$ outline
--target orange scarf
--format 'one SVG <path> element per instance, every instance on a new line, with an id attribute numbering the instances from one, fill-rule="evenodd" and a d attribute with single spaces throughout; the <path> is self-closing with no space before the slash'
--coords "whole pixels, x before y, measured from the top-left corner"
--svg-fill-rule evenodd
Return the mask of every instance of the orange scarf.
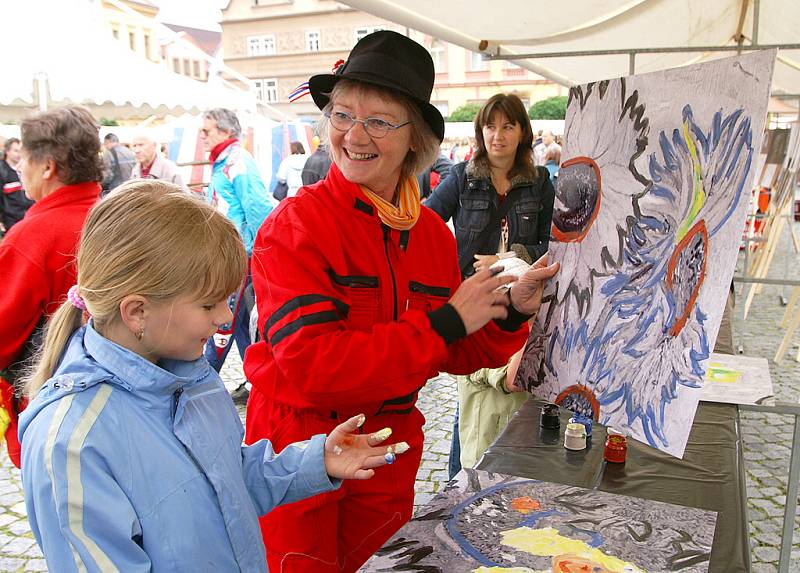
<path id="1" fill-rule="evenodd" d="M 391 228 L 402 231 L 411 229 L 418 219 L 421 211 L 421 203 L 419 185 L 416 177 L 411 177 L 401 182 L 398 195 L 399 196 L 398 205 L 388 202 L 365 187 L 360 185 L 362 190 L 374 205 L 382 222 Z"/>

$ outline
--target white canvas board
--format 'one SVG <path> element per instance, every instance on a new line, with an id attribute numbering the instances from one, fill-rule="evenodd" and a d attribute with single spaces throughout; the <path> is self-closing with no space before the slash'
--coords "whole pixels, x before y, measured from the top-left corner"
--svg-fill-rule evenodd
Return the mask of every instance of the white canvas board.
<path id="1" fill-rule="evenodd" d="M 768 360 L 764 358 L 725 354 L 713 353 L 708 362 L 700 399 L 704 401 L 737 404 L 761 404 L 765 400 L 774 396 Z"/>
<path id="2" fill-rule="evenodd" d="M 570 90 L 561 169 L 558 177 L 549 258 L 562 264 L 559 272 L 548 284 L 536 324 L 530 335 L 516 382 L 537 396 L 581 412 L 674 456 L 681 457 L 691 428 L 709 356 L 719 328 L 743 230 L 763 132 L 775 51 L 764 51 L 674 69 L 579 86 Z"/>

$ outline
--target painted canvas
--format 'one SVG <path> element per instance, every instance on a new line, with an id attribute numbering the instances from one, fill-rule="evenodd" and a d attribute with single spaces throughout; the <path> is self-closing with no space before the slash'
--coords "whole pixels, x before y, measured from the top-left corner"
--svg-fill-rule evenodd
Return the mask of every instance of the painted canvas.
<path id="1" fill-rule="evenodd" d="M 718 331 L 744 225 L 752 181 L 754 156 L 760 149 L 775 52 L 765 51 L 675 69 L 572 87 L 568 102 L 562 167 L 558 177 L 550 245 L 550 261 L 560 261 L 561 269 L 547 287 L 536 325 L 529 338 L 515 383 L 542 398 L 582 413 L 675 456 L 682 456 L 693 420 L 708 359 Z"/>
<path id="2" fill-rule="evenodd" d="M 774 397 L 768 361 L 764 358 L 712 353 L 705 375 L 700 399 L 704 401 L 738 404 L 762 404 L 766 399 Z"/>
<path id="3" fill-rule="evenodd" d="M 714 512 L 575 487 L 472 470 L 462 470 L 448 486 L 385 544 L 362 568 L 361 572 L 423 571 L 431 573 L 532 573 L 582 571 L 597 573 L 636 573 L 664 571 L 707 573 L 716 520 Z"/>

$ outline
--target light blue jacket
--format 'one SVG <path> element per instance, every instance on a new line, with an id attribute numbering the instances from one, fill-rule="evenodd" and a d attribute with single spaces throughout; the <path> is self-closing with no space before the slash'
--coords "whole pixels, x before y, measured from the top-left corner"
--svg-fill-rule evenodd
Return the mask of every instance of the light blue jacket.
<path id="1" fill-rule="evenodd" d="M 278 506 L 337 488 L 340 482 L 326 476 L 323 458 L 325 435 L 314 436 L 310 441 L 293 444 L 276 456 L 269 441 L 262 440 L 250 446 L 242 446 L 243 430 L 238 414 L 218 375 L 203 358 L 193 362 L 163 361 L 160 367 L 100 336 L 90 325 L 75 332 L 56 372 L 20 417 L 19 435 L 22 446 L 22 478 L 29 519 L 36 538 L 45 555 L 51 573 L 80 571 L 101 572 L 262 572 L 268 570 L 257 517 Z"/>
<path id="2" fill-rule="evenodd" d="M 208 189 L 208 198 L 213 204 L 215 197 L 223 199 L 227 206 L 227 217 L 235 224 L 241 235 L 248 255 L 252 253 L 252 246 L 259 228 L 273 208 L 273 203 L 268 194 L 254 159 L 239 143 L 235 142 L 223 150 L 213 164 L 211 182 Z"/>

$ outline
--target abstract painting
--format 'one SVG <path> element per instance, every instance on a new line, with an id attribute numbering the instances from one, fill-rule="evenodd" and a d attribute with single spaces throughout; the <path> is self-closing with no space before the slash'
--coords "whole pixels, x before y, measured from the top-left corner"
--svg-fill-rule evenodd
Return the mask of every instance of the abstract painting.
<path id="1" fill-rule="evenodd" d="M 604 492 L 468 469 L 462 472 L 414 518 L 392 537 L 360 570 L 364 573 L 411 571 L 434 573 L 541 573 L 547 572 L 636 573 L 664 571 L 707 573 L 717 513 Z"/>
<path id="2" fill-rule="evenodd" d="M 773 397 L 773 388 L 767 359 L 747 356 L 720 354 L 715 353 L 711 355 L 705 375 L 700 399 L 704 401 L 738 404 L 761 404 L 767 399 Z"/>
<path id="3" fill-rule="evenodd" d="M 760 149 L 775 53 L 766 51 L 664 71 L 583 85 L 569 89 L 563 161 L 558 178 L 550 243 L 550 261 L 560 261 L 560 271 L 548 284 L 515 383 L 539 397 L 581 413 L 677 457 L 682 456 L 700 396 L 707 361 L 716 338 L 733 272 L 751 191 L 754 156 Z"/>

